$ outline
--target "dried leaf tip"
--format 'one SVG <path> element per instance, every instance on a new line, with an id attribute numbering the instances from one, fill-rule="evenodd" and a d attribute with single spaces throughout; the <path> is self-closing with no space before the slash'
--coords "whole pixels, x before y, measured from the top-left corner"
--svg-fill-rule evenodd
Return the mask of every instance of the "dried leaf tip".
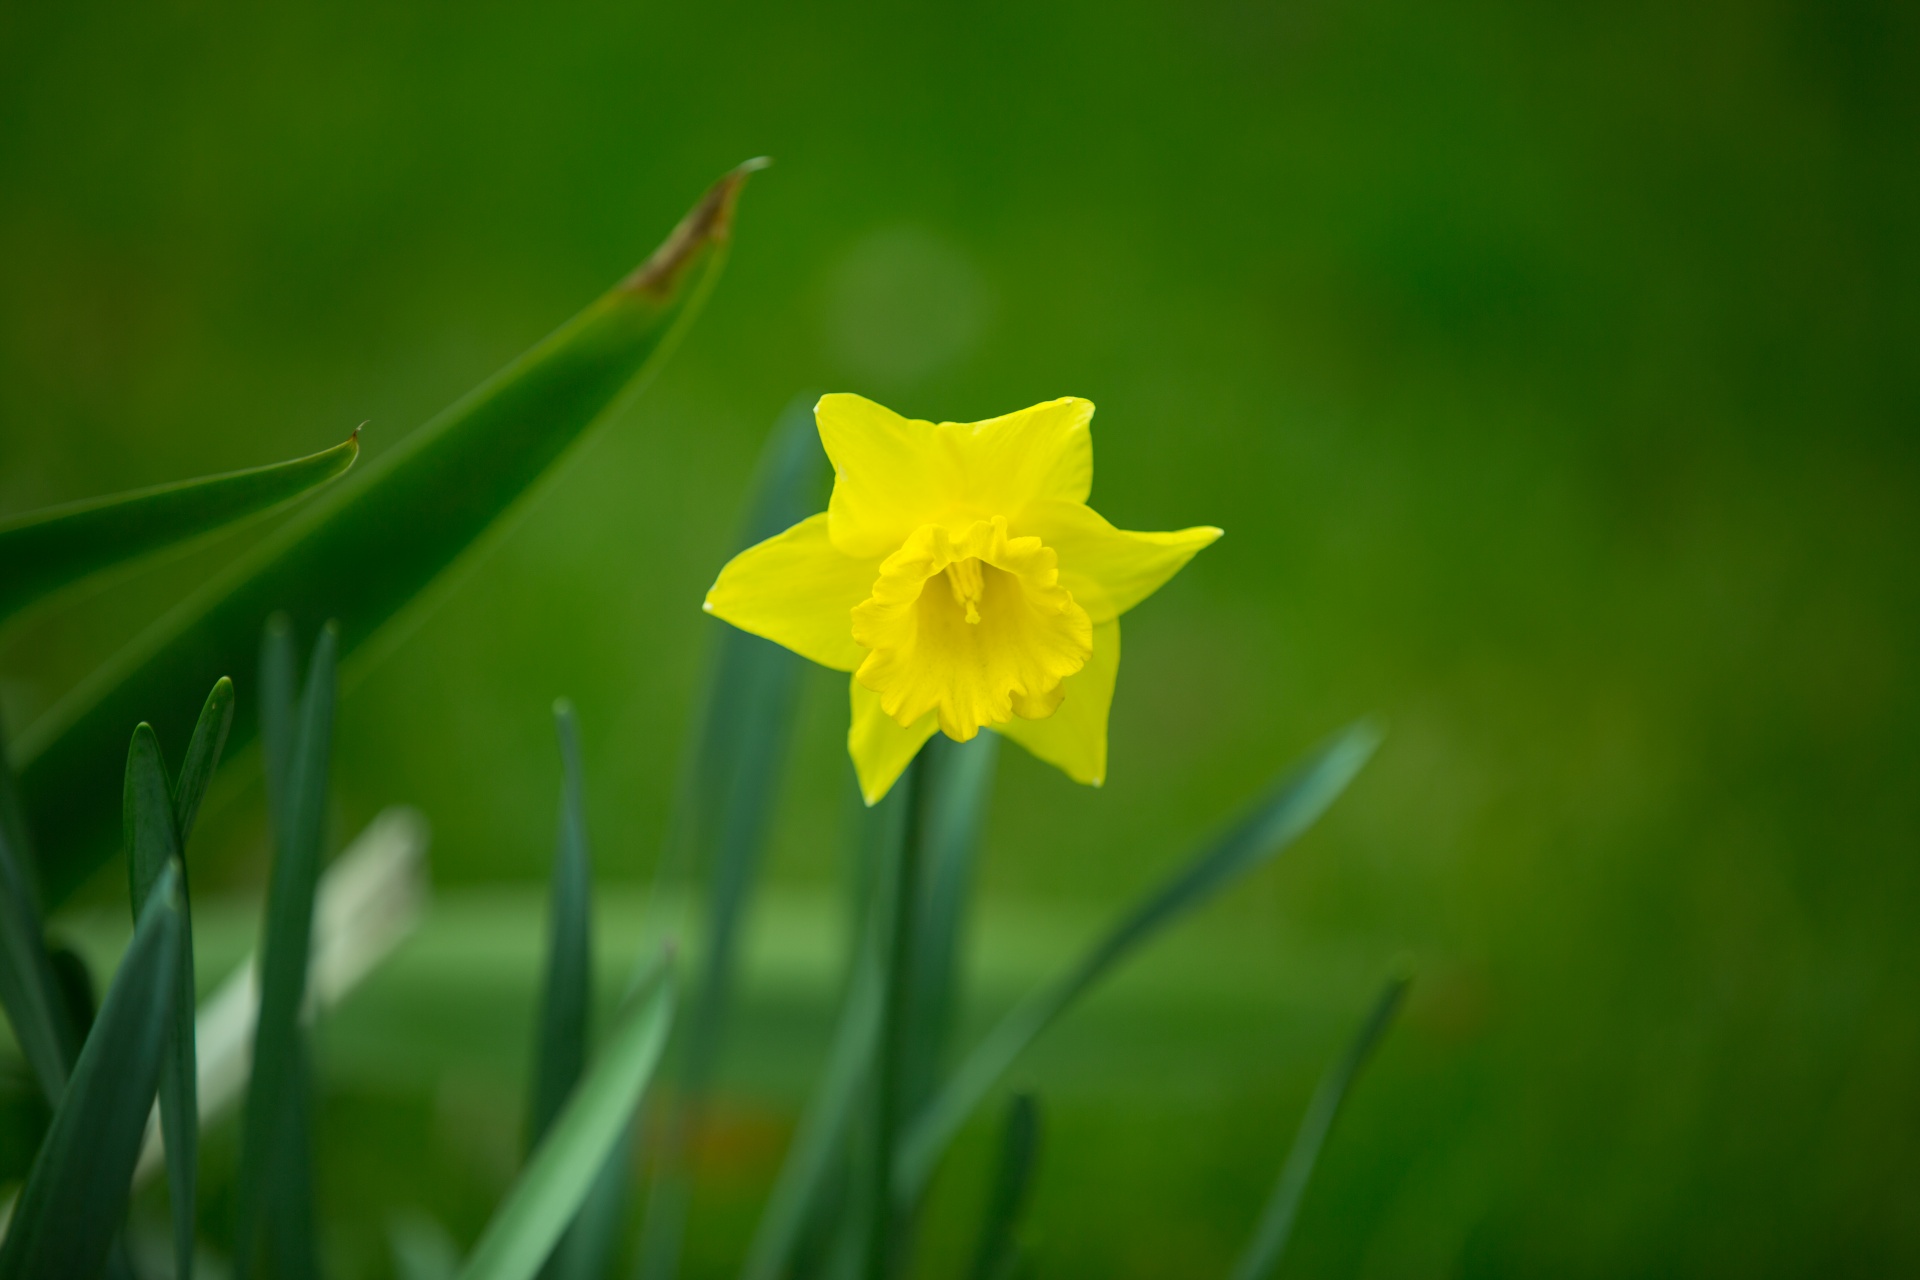
<path id="1" fill-rule="evenodd" d="M 676 291 L 681 275 L 704 247 L 728 243 L 737 198 L 748 177 L 772 163 L 768 157 L 756 157 L 740 164 L 714 184 L 652 255 L 618 286 L 625 292 L 651 293 L 663 300 Z"/>

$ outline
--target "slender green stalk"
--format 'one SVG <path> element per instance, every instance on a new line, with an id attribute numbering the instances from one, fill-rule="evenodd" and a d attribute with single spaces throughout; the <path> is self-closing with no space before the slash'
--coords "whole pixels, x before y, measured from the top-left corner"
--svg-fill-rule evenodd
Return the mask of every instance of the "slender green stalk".
<path id="1" fill-rule="evenodd" d="M 1018 1093 L 1009 1104 L 993 1186 L 989 1194 L 970 1276 L 972 1280 L 1008 1280 L 1019 1263 L 1017 1232 L 1030 1195 L 1040 1136 L 1040 1114 L 1036 1096 L 1030 1093 Z"/>
<path id="2" fill-rule="evenodd" d="M 910 765 L 900 784 L 905 787 L 903 837 L 898 844 L 887 913 L 888 954 L 883 976 L 880 1027 L 875 1046 L 872 1159 L 876 1176 L 868 1224 L 869 1237 L 864 1274 L 871 1280 L 887 1280 L 902 1264 L 905 1211 L 898 1212 L 889 1191 L 896 1176 L 898 1134 L 903 1127 L 913 1019 L 915 937 L 920 905 L 922 849 L 924 844 L 928 753 L 923 749 Z"/>
<path id="3" fill-rule="evenodd" d="M 1307 1185 L 1323 1144 L 1350 1088 L 1385 1033 L 1403 1001 L 1411 979 L 1403 974 L 1391 977 L 1347 1049 L 1321 1079 L 1311 1099 L 1277 1181 L 1250 1242 L 1231 1273 L 1231 1280 L 1263 1280 L 1275 1272 L 1286 1248 Z"/>

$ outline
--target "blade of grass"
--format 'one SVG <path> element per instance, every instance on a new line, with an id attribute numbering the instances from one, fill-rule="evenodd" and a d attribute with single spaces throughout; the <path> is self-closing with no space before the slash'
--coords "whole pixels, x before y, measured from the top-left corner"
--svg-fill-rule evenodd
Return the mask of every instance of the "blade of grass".
<path id="1" fill-rule="evenodd" d="M 1191 859 L 1156 891 L 1152 892 L 1062 976 L 1029 996 L 999 1023 L 962 1063 L 906 1133 L 893 1187 L 895 1198 L 906 1207 L 917 1202 L 942 1154 L 963 1123 L 1019 1054 L 1107 973 L 1151 937 L 1235 879 L 1267 860 L 1305 832 L 1342 792 L 1377 747 L 1381 731 L 1364 720 L 1340 732 L 1287 774 L 1234 826 Z"/>
<path id="2" fill-rule="evenodd" d="M 195 1031 L 195 983 L 189 887 L 175 817 L 175 799 L 152 727 L 143 723 L 136 727 L 129 747 L 123 801 L 123 816 L 132 908 L 137 921 L 155 884 L 171 870 L 184 912 L 176 956 L 170 1030 L 162 1056 L 158 1087 L 160 1121 L 165 1149 L 175 1251 L 175 1276 L 190 1280 L 193 1271 L 198 1139 L 197 1069 Z"/>
<path id="3" fill-rule="evenodd" d="M 1039 1145 L 1040 1121 L 1037 1099 L 1030 1093 L 1019 1093 L 1011 1100 L 1003 1133 L 995 1178 L 986 1206 L 981 1233 L 970 1273 L 972 1280 L 1008 1280 L 1018 1264 L 1017 1232 L 1030 1196 L 1032 1178 Z"/>
<path id="4" fill-rule="evenodd" d="M 42 717 L 17 744 L 29 816 L 40 836 L 40 882 L 49 903 L 62 902 L 106 854 L 112 832 L 91 806 L 69 804 L 69 796 L 100 793 L 116 775 L 125 726 L 143 718 L 184 725 L 195 711 L 192 700 L 217 674 L 246 667 L 262 621 L 276 609 L 287 609 L 304 632 L 336 619 L 343 654 L 353 655 L 523 498 L 593 423 L 624 402 L 668 351 L 710 288 L 725 254 L 736 196 L 754 164 L 749 163 L 717 182 L 646 264 L 547 338 L 349 480 L 293 516 L 232 566 L 185 599 Z"/>
<path id="5" fill-rule="evenodd" d="M 581 1076 L 587 1056 L 588 1025 L 592 998 L 591 868 L 584 821 L 577 723 L 572 705 L 562 698 L 552 707 L 562 763 L 562 792 L 556 853 L 551 879 L 547 960 L 537 1021 L 528 1123 L 529 1148 L 537 1146 Z"/>
<path id="6" fill-rule="evenodd" d="M 801 1240 L 825 1233 L 826 1226 L 817 1217 L 849 1150 L 851 1131 L 868 1088 L 881 1026 L 884 997 L 883 971 L 890 941 L 885 913 L 872 905 L 892 900 L 898 846 L 904 838 L 905 792 L 897 785 L 877 807 L 856 809 L 863 845 L 871 844 L 863 878 L 870 884 L 858 895 L 867 902 L 847 991 L 822 1074 L 793 1138 L 757 1225 L 741 1274 L 743 1280 L 779 1280 L 787 1274 Z M 853 1186 L 846 1203 L 862 1207 L 872 1199 Z"/>
<path id="7" fill-rule="evenodd" d="M 299 496 L 346 473 L 358 455 L 358 429 L 347 441 L 316 454 L 285 462 L 34 511 L 0 523 L 0 620 L 8 617 L 43 596 L 104 569 L 216 529 Z"/>
<path id="8" fill-rule="evenodd" d="M 175 825 L 183 850 L 191 835 L 204 795 L 222 755 L 232 724 L 234 709 L 234 689 L 230 678 L 223 676 L 216 681 L 201 710 L 173 789 Z"/>
<path id="9" fill-rule="evenodd" d="M 674 993 L 669 958 L 664 957 L 627 998 L 595 1060 L 487 1226 L 460 1273 L 461 1280 L 531 1280 L 575 1216 L 645 1092 L 664 1049 L 672 1018 Z"/>
<path id="10" fill-rule="evenodd" d="M 274 826 L 280 838 L 270 878 L 261 952 L 259 1013 L 255 1031 L 251 1081 L 245 1110 L 238 1192 L 235 1268 L 241 1278 L 253 1272 L 267 1242 L 266 1215 L 298 1194 L 307 1177 L 299 1165 L 306 1111 L 303 1083 L 303 1034 L 299 1020 L 307 989 L 316 885 L 322 841 L 333 718 L 337 630 L 324 626 L 315 645 L 284 781 L 282 814 Z M 297 1230 L 298 1218 L 279 1219 Z M 263 690 L 275 680 L 263 672 Z"/>
<path id="11" fill-rule="evenodd" d="M 661 1127 L 641 1249 L 641 1280 L 670 1280 L 677 1272 L 689 1198 L 683 1155 L 696 1130 L 724 1040 L 735 979 L 742 923 L 758 876 L 792 728 L 803 664 L 794 654 L 772 643 L 723 625 L 714 635 L 707 691 L 689 755 L 694 764 L 683 783 L 677 835 L 689 844 L 684 856 L 708 863 L 706 947 L 674 1063 L 674 1102 Z M 738 546 L 744 549 L 797 523 L 812 507 L 824 457 L 812 419 L 813 396 L 790 401 L 763 446 Z"/>
<path id="12" fill-rule="evenodd" d="M 19 1045 L 48 1105 L 58 1105 L 79 1038 L 67 1011 L 47 948 L 26 828 L 12 771 L 6 758 L 5 736 L 0 731 L 0 1000 Z"/>
<path id="13" fill-rule="evenodd" d="M 176 868 L 168 868 L 156 883 L 43 1141 L 0 1248 L 0 1280 L 98 1275 L 125 1217 L 133 1168 L 154 1093 L 171 1021 L 177 954 L 186 916 Z"/>
<path id="14" fill-rule="evenodd" d="M 1412 979 L 1400 973 L 1388 981 L 1366 1019 L 1342 1055 L 1322 1077 L 1308 1105 L 1277 1182 L 1248 1245 L 1231 1273 L 1232 1280 L 1261 1280 L 1275 1272 L 1288 1242 L 1303 1195 L 1324 1142 L 1348 1091 L 1395 1017 Z"/>

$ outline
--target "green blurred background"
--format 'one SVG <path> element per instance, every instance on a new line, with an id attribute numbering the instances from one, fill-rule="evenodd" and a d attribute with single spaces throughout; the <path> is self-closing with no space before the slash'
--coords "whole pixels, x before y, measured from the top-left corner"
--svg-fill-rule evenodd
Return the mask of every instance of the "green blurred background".
<path id="1" fill-rule="evenodd" d="M 640 405 L 596 434 L 510 530 L 407 621 L 342 702 L 336 838 L 398 800 L 431 817 L 440 908 L 426 934 L 328 1028 L 322 1195 L 338 1275 L 381 1275 L 388 1214 L 426 1211 L 468 1239 L 512 1171 L 557 778 L 547 704 L 563 692 L 581 707 L 610 953 L 628 955 L 711 622 L 697 602 L 726 554 L 756 450 L 782 405 L 804 389 L 857 389 L 914 416 L 970 420 L 1067 393 L 1097 401 L 1095 506 L 1124 527 L 1224 526 L 1229 536 L 1129 619 L 1107 787 L 1083 791 L 1009 747 L 1000 765 L 975 951 L 982 1014 L 1045 972 L 1283 763 L 1358 713 L 1389 718 L 1386 749 L 1315 835 L 1149 956 L 1020 1067 L 1052 1120 L 1033 1226 L 1043 1276 L 1214 1276 L 1242 1242 L 1310 1087 L 1399 951 L 1418 962 L 1414 1001 L 1333 1137 L 1285 1273 L 1342 1276 L 1895 1273 L 1920 1268 L 1920 844 L 1915 678 L 1920 547 L 1920 22 L 1911 6 L 1118 3 L 1069 5 L 0 5 L 0 513 L 325 447 L 362 421 L 374 457 L 631 268 L 715 175 L 750 154 L 778 159 L 745 195 L 733 263 L 700 324 Z M 817 1058 L 830 1005 L 845 812 L 844 677 L 812 677 L 725 1100 L 700 1153 L 694 1270 L 726 1275 Z M 57 605 L 0 633 L 0 707 L 16 731 L 258 527 Z M 256 763 L 241 759 L 194 855 L 202 897 L 243 903 L 261 879 Z M 986 1157 L 982 1131 L 959 1151 L 930 1228 L 929 1274 L 946 1275 Z M 125 909 L 111 873 L 66 918 L 76 937 Z"/>

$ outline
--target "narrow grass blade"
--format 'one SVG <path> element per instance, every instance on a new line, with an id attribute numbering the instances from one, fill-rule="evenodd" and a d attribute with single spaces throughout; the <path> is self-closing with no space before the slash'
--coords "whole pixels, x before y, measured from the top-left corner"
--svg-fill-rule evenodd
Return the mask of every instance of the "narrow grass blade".
<path id="1" fill-rule="evenodd" d="M 298 496 L 343 475 L 358 457 L 358 430 L 346 441 L 322 452 L 286 462 L 84 501 L 25 514 L 0 524 L 0 620 L 44 595 L 111 566 L 210 531 Z"/>
<path id="2" fill-rule="evenodd" d="M 204 704 L 191 738 L 173 792 L 176 829 L 183 849 L 191 836 L 204 795 L 222 755 L 232 724 L 234 709 L 234 689 L 230 679 L 223 675 L 215 683 Z"/>
<path id="3" fill-rule="evenodd" d="M 332 736 L 337 631 L 328 624 L 315 645 L 284 781 L 284 815 L 275 823 L 279 839 L 269 884 L 260 971 L 260 1002 L 242 1137 L 235 1258 L 236 1273 L 243 1277 L 252 1273 L 267 1242 L 266 1220 L 275 1203 L 297 1196 L 307 1176 L 299 1165 L 306 1111 L 303 1083 L 303 1035 L 299 1018 L 306 995 Z"/>
<path id="4" fill-rule="evenodd" d="M 761 866 L 793 724 L 803 663 L 783 647 L 723 625 L 715 632 L 706 694 L 688 755 L 691 766 L 683 781 L 674 828 L 684 860 L 707 864 L 705 948 L 675 1059 L 675 1103 L 662 1125 L 642 1244 L 640 1280 L 668 1280 L 676 1274 L 689 1195 L 684 1168 L 684 1151 L 699 1124 L 710 1082 L 719 1060 L 731 1005 L 742 925 Z M 813 397 L 799 397 L 786 407 L 763 448 L 738 544 L 742 550 L 795 524 L 814 506 L 813 492 L 824 475 L 824 457 L 812 419 Z"/>
<path id="5" fill-rule="evenodd" d="M 50 1125 L 0 1248 L 0 1280 L 38 1280 L 43 1277 L 85 1277 L 99 1274 L 125 1217 L 133 1168 L 155 1089 L 171 1024 L 176 965 L 186 915 L 176 868 L 158 878 Z"/>
<path id="6" fill-rule="evenodd" d="M 150 725 L 142 723 L 135 729 L 129 749 L 123 799 L 123 816 L 132 908 L 137 921 L 154 886 L 165 875 L 172 874 L 184 911 L 176 960 L 170 1030 L 163 1053 L 158 1084 L 160 1123 L 164 1141 L 174 1239 L 176 1276 L 188 1280 L 193 1272 L 198 1143 L 198 1118 L 194 964 L 189 890 L 175 817 L 175 799 L 157 740 Z"/>
<path id="7" fill-rule="evenodd" d="M 528 1125 L 529 1147 L 538 1145 L 584 1071 L 592 996 L 591 869 L 585 826 L 577 725 L 572 705 L 562 698 L 553 707 L 562 764 L 562 786 L 557 846 L 551 879 L 547 961 L 537 1023 Z"/>
<path id="8" fill-rule="evenodd" d="M 49 1106 L 59 1102 L 79 1038 L 68 1016 L 47 948 L 25 823 L 3 736 L 0 732 L 0 998 L 16 1040 Z"/>
<path id="9" fill-rule="evenodd" d="M 998 754 L 999 734 L 980 734 L 964 745 L 938 735 L 927 743 L 925 827 L 921 837 L 925 884 L 915 936 L 914 981 L 905 1071 L 905 1102 L 911 1113 L 917 1113 L 931 1095 L 951 1031 L 966 913 L 972 894 L 975 866 Z"/>
<path id="10" fill-rule="evenodd" d="M 531 1280 L 575 1217 L 648 1086 L 663 1051 L 672 1019 L 674 991 L 665 959 L 627 1000 L 592 1064 L 483 1233 L 459 1274 L 462 1280 Z"/>
<path id="11" fill-rule="evenodd" d="M 1275 1187 L 1263 1211 L 1251 1241 L 1231 1272 L 1232 1280 L 1261 1280 L 1274 1274 L 1287 1245 L 1303 1195 L 1320 1152 L 1344 1098 L 1396 1015 L 1412 979 L 1398 974 L 1388 981 L 1368 1016 L 1340 1059 L 1324 1074 L 1311 1099 Z"/>
<path id="12" fill-rule="evenodd" d="M 885 991 L 883 975 L 890 940 L 884 912 L 870 907 L 862 913 L 863 925 L 846 994 L 821 1078 L 796 1130 L 752 1240 L 741 1274 L 743 1280 L 778 1280 L 787 1275 L 798 1247 L 811 1233 L 843 1167 L 862 1101 L 867 1098 L 881 1025 Z M 904 837 L 905 792 L 897 785 L 877 807 L 857 809 L 862 834 L 875 848 L 865 861 L 869 886 L 860 894 L 870 905 L 889 901 L 893 894 L 894 850 Z M 849 1200 L 864 1204 L 859 1185 L 854 1185 Z"/>
<path id="13" fill-rule="evenodd" d="M 283 843 L 287 838 L 283 823 L 289 815 L 288 779 L 295 744 L 298 691 L 297 662 L 291 620 L 283 613 L 275 613 L 266 620 L 259 651 L 260 712 L 259 717 L 266 796 L 276 842 Z"/>
<path id="14" fill-rule="evenodd" d="M 593 423 L 605 417 L 667 352 L 713 282 L 729 238 L 735 199 L 753 164 L 722 178 L 642 267 L 543 341 L 373 463 L 294 516 L 224 572 L 184 600 L 41 718 L 18 745 L 29 817 L 41 837 L 41 882 L 49 902 L 61 902 L 107 853 L 112 832 L 91 806 L 69 804 L 68 797 L 100 793 L 116 775 L 125 726 L 150 716 L 158 724 L 189 723 L 200 691 L 217 675 L 247 666 L 262 621 L 275 609 L 287 609 L 303 633 L 337 619 L 343 655 L 354 655 L 529 492 Z M 251 731 L 244 717 L 234 732 Z"/>
<path id="15" fill-rule="evenodd" d="M 1342 731 L 1283 777 L 1249 813 L 1145 899 L 1061 977 L 1021 1002 L 966 1058 L 907 1133 L 892 1190 L 902 1205 L 915 1204 L 952 1137 L 1018 1055 L 1093 985 L 1160 930 L 1284 848 L 1307 830 L 1341 793 L 1377 747 L 1381 731 L 1364 720 Z"/>
<path id="16" fill-rule="evenodd" d="M 972 1280 L 1009 1280 L 1018 1263 L 1018 1229 L 1029 1199 L 1040 1134 L 1039 1106 L 1033 1093 L 1019 1093 L 1010 1101 L 996 1172 L 983 1217 L 983 1224 L 970 1275 Z"/>

